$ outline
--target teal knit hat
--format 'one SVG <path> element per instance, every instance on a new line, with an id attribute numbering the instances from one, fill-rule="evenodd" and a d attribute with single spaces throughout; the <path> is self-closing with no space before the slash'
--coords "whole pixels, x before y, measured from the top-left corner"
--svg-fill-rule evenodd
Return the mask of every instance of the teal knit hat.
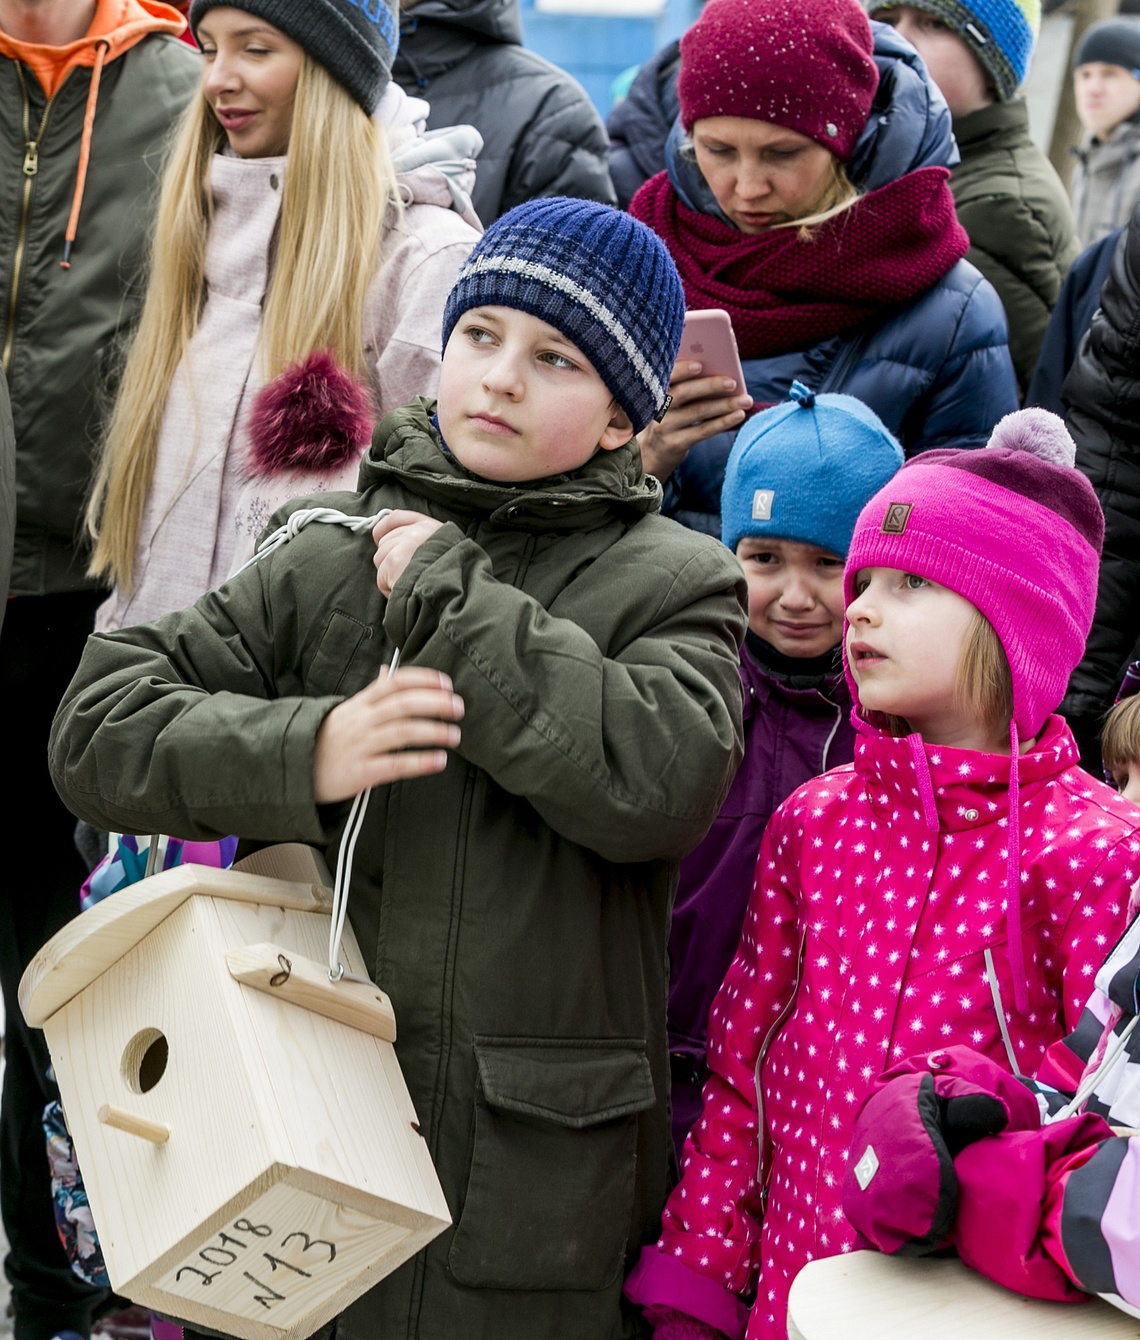
<path id="1" fill-rule="evenodd" d="M 722 540 L 733 552 L 743 537 L 764 537 L 813 544 L 839 557 L 846 557 L 858 516 L 868 500 L 894 476 L 904 461 L 902 448 L 873 411 L 853 396 L 827 393 L 816 395 L 799 382 L 792 382 L 788 401 L 757 414 L 740 429 L 728 460 L 721 500 Z"/>
<path id="2" fill-rule="evenodd" d="M 905 4 L 928 13 L 945 23 L 977 57 L 993 86 L 999 101 L 1007 102 L 1014 98 L 1027 73 L 1040 26 L 1041 12 L 1040 0 L 970 0 L 969 5 L 960 0 L 870 0 L 868 10 L 872 18 L 881 11 Z"/>

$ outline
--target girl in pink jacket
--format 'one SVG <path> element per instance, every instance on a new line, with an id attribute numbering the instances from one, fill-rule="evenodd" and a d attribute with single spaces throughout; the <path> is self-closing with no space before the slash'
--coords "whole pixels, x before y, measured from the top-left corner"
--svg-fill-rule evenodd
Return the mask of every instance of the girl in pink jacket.
<path id="1" fill-rule="evenodd" d="M 808 1260 L 849 1250 L 855 1237 L 842 1212 L 841 1190 L 852 1122 L 869 1086 L 890 1065 L 916 1052 L 960 1043 L 1031 1074 L 1047 1048 L 1076 1024 L 1099 962 L 1124 926 L 1130 886 L 1140 873 L 1140 813 L 1109 788 L 1080 770 L 1076 746 L 1062 717 L 1051 715 L 1083 650 L 1093 611 L 1103 518 L 1092 487 L 1072 466 L 1073 444 L 1055 416 L 1031 409 L 1004 418 L 983 451 L 935 450 L 915 458 L 863 509 L 847 559 L 845 665 L 856 699 L 856 761 L 805 784 L 775 813 L 765 834 L 740 946 L 711 1010 L 704 1110 L 686 1143 L 682 1177 L 667 1204 L 658 1246 L 645 1251 L 626 1288 L 655 1324 L 657 1340 L 784 1337 L 790 1281 Z"/>

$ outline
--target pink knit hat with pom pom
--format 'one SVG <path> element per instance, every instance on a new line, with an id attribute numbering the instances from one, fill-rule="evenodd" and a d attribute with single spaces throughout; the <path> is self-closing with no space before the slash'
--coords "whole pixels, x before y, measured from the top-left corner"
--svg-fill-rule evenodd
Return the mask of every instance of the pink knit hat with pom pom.
<path id="1" fill-rule="evenodd" d="M 1020 740 L 1033 739 L 1062 699 L 1071 673 L 1082 656 L 1093 617 L 1105 520 L 1090 482 L 1073 467 L 1076 447 L 1060 419 L 1047 411 L 1033 407 L 1003 417 L 984 450 L 931 450 L 914 458 L 865 506 L 856 525 L 845 571 L 846 603 L 853 601 L 855 576 L 860 569 L 879 566 L 903 570 L 949 587 L 976 606 L 994 627 L 1009 662 L 1013 682 L 1014 720 Z"/>
<path id="2" fill-rule="evenodd" d="M 1036 407 L 1003 417 L 984 450 L 931 450 L 911 459 L 865 507 L 857 522 L 843 577 L 847 605 L 855 598 L 855 575 L 863 568 L 886 567 L 925 577 L 958 593 L 979 609 L 995 629 L 1010 665 L 1015 709 L 1010 729 L 1009 826 L 1007 832 L 1006 915 L 1009 957 L 1016 1009 L 1025 1015 L 1028 1005 L 1020 900 L 1019 742 L 1033 739 L 1060 702 L 1071 674 L 1081 657 L 1093 617 L 1104 522 L 1101 506 L 1088 480 L 1074 468 L 1075 446 L 1059 417 Z M 929 828 L 938 829 L 929 765 L 916 736 L 911 749 Z M 845 661 L 846 673 L 857 703 L 857 690 Z"/>

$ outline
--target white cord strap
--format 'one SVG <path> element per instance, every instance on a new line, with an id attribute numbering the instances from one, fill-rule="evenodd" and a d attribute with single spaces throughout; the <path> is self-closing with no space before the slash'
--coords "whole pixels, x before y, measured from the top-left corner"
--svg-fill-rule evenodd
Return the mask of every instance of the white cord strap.
<path id="1" fill-rule="evenodd" d="M 1023 1075 L 1019 1068 L 1006 1020 L 991 949 L 987 947 L 984 952 L 984 959 L 986 966 L 986 974 L 997 1019 L 1004 1047 L 1014 1076 L 1019 1078 Z"/>
<path id="2" fill-rule="evenodd" d="M 356 843 L 366 814 L 370 790 L 365 789 L 353 799 L 338 855 L 331 914 L 328 953 L 328 978 L 335 983 L 347 977 L 340 955 L 347 913 L 347 902 Z M 370 516 L 354 516 L 326 506 L 293 511 L 285 523 L 264 539 L 253 556 L 236 571 L 241 571 L 271 554 L 295 537 L 306 526 L 314 523 L 341 525 L 356 534 L 370 533 L 379 520 L 390 513 L 392 509 L 386 508 Z M 391 677 L 399 665 L 399 652 L 396 648 L 391 663 L 381 673 Z M 348 980 L 367 982 L 367 979 L 347 974 Z"/>
<path id="3" fill-rule="evenodd" d="M 328 975 L 330 981 L 336 982 L 345 977 L 345 970 L 340 960 L 340 952 L 347 912 L 347 903 L 356 843 L 363 825 L 371 790 L 365 789 L 356 795 L 353 800 L 339 851 L 335 876 L 329 940 Z M 399 666 L 399 648 L 394 651 L 391 663 L 381 673 L 390 677 Z M 349 974 L 347 979 L 355 981 L 368 980 Z"/>
<path id="4" fill-rule="evenodd" d="M 355 848 L 366 814 L 370 790 L 365 789 L 353 799 L 338 856 L 331 913 L 328 955 L 328 974 L 330 981 L 349 980 L 371 984 L 368 979 L 345 972 L 340 955 L 347 913 L 347 903 Z M 379 520 L 388 515 L 393 509 L 385 508 L 369 516 L 351 515 L 330 507 L 315 507 L 294 511 L 285 522 L 263 540 L 252 557 L 234 571 L 233 577 L 271 554 L 295 537 L 306 526 L 314 523 L 341 525 L 355 534 L 370 533 Z M 398 667 L 400 650 L 396 648 L 391 663 L 380 672 L 390 677 Z M 152 848 L 146 873 L 151 874 L 157 858 L 158 837 L 152 839 Z"/>
<path id="5" fill-rule="evenodd" d="M 375 514 L 365 517 L 350 515 L 333 508 L 316 507 L 294 511 L 285 523 L 276 529 L 261 542 L 253 556 L 230 575 L 236 575 L 275 551 L 297 535 L 301 529 L 312 523 L 334 524 L 343 526 L 356 534 L 369 533 L 377 522 L 391 512 L 391 508 L 384 508 Z"/>
<path id="6" fill-rule="evenodd" d="M 1125 1052 L 1126 1044 L 1140 1019 L 1140 1015 L 1134 1015 L 1121 1032 L 1113 1036 L 1098 1067 L 1085 1076 L 1072 1099 L 1063 1107 L 1048 1118 L 1050 1124 L 1076 1114 L 1096 1089 L 1098 1084 L 1104 1082 Z"/>

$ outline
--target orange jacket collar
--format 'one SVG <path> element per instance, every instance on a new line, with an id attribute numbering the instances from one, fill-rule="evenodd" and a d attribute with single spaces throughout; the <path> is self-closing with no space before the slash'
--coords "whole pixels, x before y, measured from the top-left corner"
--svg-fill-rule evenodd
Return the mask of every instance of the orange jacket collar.
<path id="1" fill-rule="evenodd" d="M 113 61 L 151 33 L 168 33 L 177 37 L 186 27 L 186 21 L 175 9 L 159 0 L 97 0 L 96 12 L 88 33 L 78 41 L 59 47 L 21 42 L 0 31 L 0 56 L 20 61 L 31 69 L 49 98 L 54 95 L 73 68 L 95 65 L 97 47 L 104 43 L 108 45 L 105 61 Z"/>

